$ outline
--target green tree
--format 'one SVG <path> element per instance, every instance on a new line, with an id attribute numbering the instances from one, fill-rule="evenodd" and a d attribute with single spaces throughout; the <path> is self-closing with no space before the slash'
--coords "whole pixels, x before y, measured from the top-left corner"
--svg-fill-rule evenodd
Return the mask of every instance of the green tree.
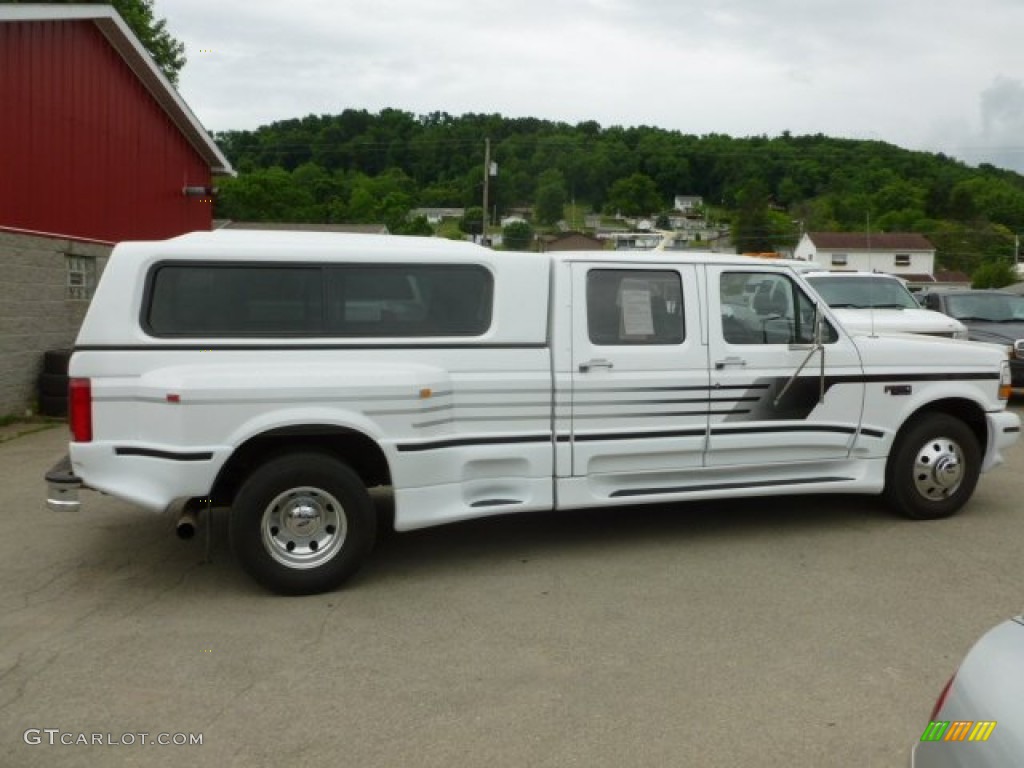
<path id="1" fill-rule="evenodd" d="M 823 135 L 737 138 L 721 135 L 691 136 L 648 126 L 603 128 L 591 121 L 574 126 L 531 118 L 506 118 L 492 114 L 433 114 L 418 116 L 396 110 L 369 111 L 348 109 L 338 115 L 314 115 L 274 123 L 252 131 L 228 131 L 215 137 L 241 176 L 221 182 L 222 189 L 273 166 L 296 175 L 286 189 L 259 188 L 270 207 L 250 211 L 248 218 L 270 219 L 274 210 L 298 211 L 303 220 L 399 222 L 405 228 L 405 206 L 479 207 L 482 189 L 480 154 L 485 136 L 491 136 L 493 156 L 501 159 L 501 176 L 491 184 L 489 200 L 499 209 L 530 205 L 556 222 L 557 181 L 596 211 L 649 215 L 663 211 L 672 194 L 700 194 L 722 221 L 739 219 L 740 250 L 769 249 L 792 241 L 798 219 L 806 231 L 919 231 L 936 245 L 938 263 L 970 274 L 982 264 L 1013 252 L 1013 233 L 1024 231 L 1024 176 L 991 166 L 971 167 L 945 156 L 905 150 L 882 142 L 830 138 Z M 749 183 L 763 184 L 767 210 L 751 205 Z M 469 228 L 479 234 L 479 219 Z"/>
<path id="2" fill-rule="evenodd" d="M 536 219 L 541 225 L 553 225 L 563 218 L 567 196 L 566 192 L 564 175 L 558 169 L 549 169 L 540 175 L 535 195 L 535 202 L 534 206 Z"/>
<path id="3" fill-rule="evenodd" d="M 612 184 L 608 194 L 608 207 L 613 211 L 628 216 L 638 216 L 650 214 L 664 207 L 655 182 L 648 176 L 641 173 L 635 173 L 628 177 L 619 179 Z"/>
<path id="4" fill-rule="evenodd" d="M 475 206 L 466 209 L 463 216 L 459 222 L 459 229 L 466 234 L 477 235 L 482 233 L 484 216 L 483 209 L 479 206 Z"/>
<path id="5" fill-rule="evenodd" d="M 400 235 L 423 236 L 434 236 L 434 231 L 426 217 L 421 215 L 414 217 L 396 225 L 393 228 L 389 226 L 389 231 L 393 234 Z"/>
<path id="6" fill-rule="evenodd" d="M 165 19 L 154 17 L 153 0 L 50 0 L 54 3 L 65 4 L 99 3 L 112 5 L 149 53 L 158 67 L 173 85 L 177 85 L 179 73 L 187 61 L 184 44 L 177 40 L 168 32 Z M 22 0 L 5 0 L 16 3 Z"/>
<path id="7" fill-rule="evenodd" d="M 988 261 L 980 267 L 972 274 L 972 287 L 977 289 L 1000 288 L 1016 282 L 1018 278 L 1016 271 L 1010 262 L 1005 260 Z"/>
<path id="8" fill-rule="evenodd" d="M 280 167 L 272 167 L 234 178 L 225 178 L 219 182 L 219 192 L 216 202 L 217 217 L 245 221 L 291 221 L 304 222 L 321 220 L 322 214 L 316 205 L 309 188 L 294 183 L 292 175 Z"/>
<path id="9" fill-rule="evenodd" d="M 738 208 L 733 227 L 733 239 L 739 252 L 769 252 L 775 250 L 773 229 L 769 209 L 770 198 L 767 185 L 758 178 L 748 182 L 737 192 L 736 199 Z"/>
<path id="10" fill-rule="evenodd" d="M 534 231 L 530 224 L 524 221 L 517 221 L 508 223 L 502 230 L 503 243 L 506 250 L 519 251 L 529 250 L 533 241 Z"/>

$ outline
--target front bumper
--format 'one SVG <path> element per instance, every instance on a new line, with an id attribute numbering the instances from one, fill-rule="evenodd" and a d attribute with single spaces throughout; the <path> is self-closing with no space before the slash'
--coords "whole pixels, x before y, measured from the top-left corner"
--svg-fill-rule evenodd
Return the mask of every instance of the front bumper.
<path id="1" fill-rule="evenodd" d="M 1013 411 L 1005 410 L 986 414 L 987 424 L 988 442 L 980 471 L 985 472 L 1003 463 L 1002 450 L 1016 443 L 1020 436 L 1021 426 L 1020 417 Z"/>
<path id="2" fill-rule="evenodd" d="M 1017 358 L 1010 358 L 1011 384 L 1012 388 L 1016 390 L 1024 390 L 1024 360 Z"/>
<path id="3" fill-rule="evenodd" d="M 46 507 L 52 511 L 59 512 L 77 512 L 80 508 L 79 491 L 82 487 L 82 481 L 74 473 L 72 469 L 69 456 L 66 455 L 45 474 L 47 489 Z"/>

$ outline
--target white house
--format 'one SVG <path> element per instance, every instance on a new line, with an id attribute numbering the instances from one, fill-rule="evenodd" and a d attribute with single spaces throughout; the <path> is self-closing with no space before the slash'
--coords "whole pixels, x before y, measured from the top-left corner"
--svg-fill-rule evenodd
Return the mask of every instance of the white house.
<path id="1" fill-rule="evenodd" d="M 854 270 L 877 271 L 898 275 L 910 280 L 923 277 L 930 282 L 935 270 L 935 247 L 922 235 L 916 233 L 810 232 L 803 235 L 794 252 L 794 258 L 816 262 L 830 270 Z"/>
<path id="2" fill-rule="evenodd" d="M 444 219 L 461 219 L 465 214 L 465 208 L 415 208 L 410 212 L 409 217 L 411 219 L 421 216 L 427 219 L 428 223 L 434 226 L 441 224 Z"/>
<path id="3" fill-rule="evenodd" d="M 684 213 L 691 213 L 703 206 L 703 200 L 701 196 L 696 196 L 676 195 L 674 199 L 674 210 Z"/>

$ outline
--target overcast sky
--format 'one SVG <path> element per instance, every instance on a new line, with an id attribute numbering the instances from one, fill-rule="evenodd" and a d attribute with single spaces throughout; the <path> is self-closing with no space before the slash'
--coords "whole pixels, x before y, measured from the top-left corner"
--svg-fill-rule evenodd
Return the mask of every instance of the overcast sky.
<path id="1" fill-rule="evenodd" d="M 987 162 L 1024 172 L 1024 1 L 1010 0 L 530 0 L 157 0 L 154 11 L 186 46 L 188 62 L 180 77 L 180 92 L 209 130 L 250 129 L 278 120 L 357 109 L 395 108 L 419 115 L 437 111 L 458 115 L 471 112 L 610 125 L 648 125 L 695 134 L 719 133 L 734 136 L 823 133 L 829 136 L 878 139 L 911 149 L 941 151 L 972 164 Z"/>

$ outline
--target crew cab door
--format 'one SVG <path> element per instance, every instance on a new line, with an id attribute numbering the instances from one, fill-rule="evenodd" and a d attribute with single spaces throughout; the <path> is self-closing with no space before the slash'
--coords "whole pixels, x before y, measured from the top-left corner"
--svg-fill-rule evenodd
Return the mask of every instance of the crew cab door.
<path id="1" fill-rule="evenodd" d="M 860 357 L 852 341 L 827 323 L 822 325 L 823 372 L 821 350 L 813 352 L 815 306 L 812 298 L 790 272 L 776 268 L 708 265 L 704 267 L 709 308 L 708 320 L 712 401 L 709 416 L 709 434 L 706 467 L 751 466 L 762 481 L 770 482 L 773 473 L 791 480 L 799 476 L 821 481 L 825 464 L 848 456 L 860 424 L 864 392 Z"/>
<path id="2" fill-rule="evenodd" d="M 638 264 L 633 261 L 618 263 L 572 263 L 572 323 L 571 416 L 572 474 L 594 484 L 581 495 L 581 502 L 629 493 L 630 489 L 650 484 L 641 478 L 659 472 L 667 483 L 679 472 L 701 466 L 706 440 L 709 383 L 706 345 L 702 343 L 702 322 L 695 267 L 691 265 Z"/>

